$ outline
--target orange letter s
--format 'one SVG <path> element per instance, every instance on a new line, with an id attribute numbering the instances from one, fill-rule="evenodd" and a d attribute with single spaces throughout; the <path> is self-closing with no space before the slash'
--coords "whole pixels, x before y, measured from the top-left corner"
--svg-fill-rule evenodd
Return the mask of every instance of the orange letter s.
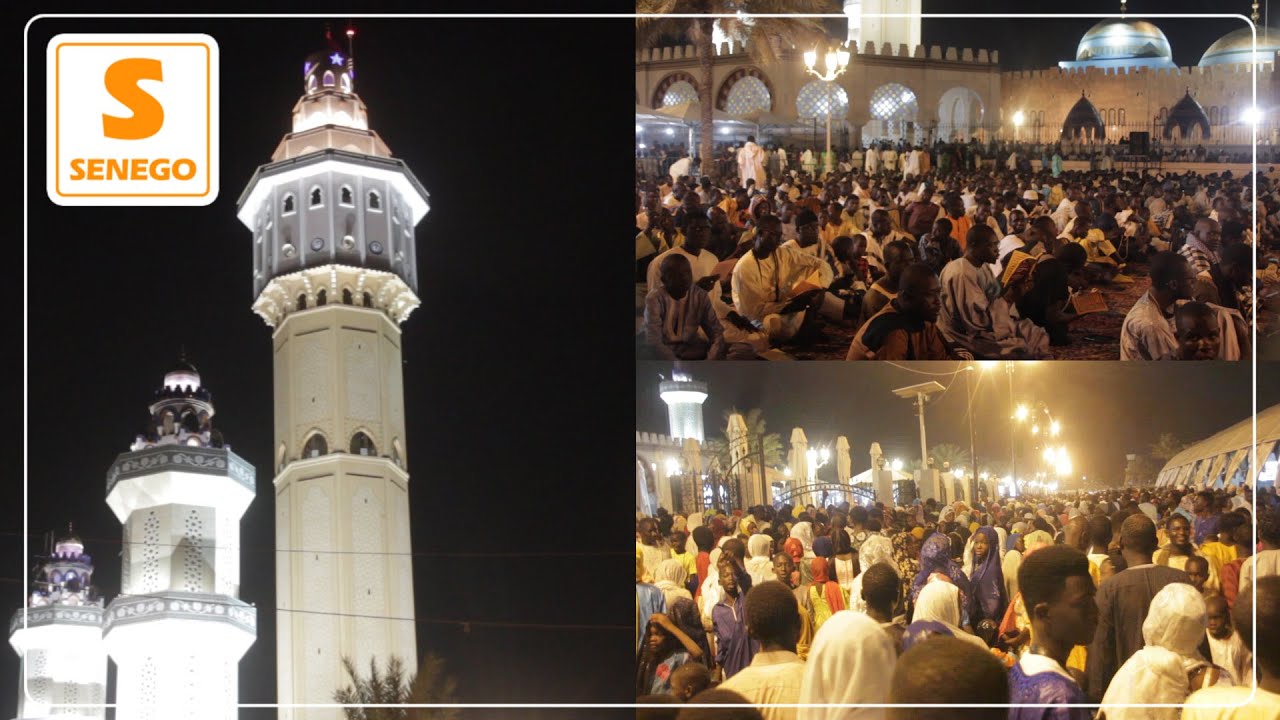
<path id="1" fill-rule="evenodd" d="M 150 94 L 136 85 L 140 79 L 163 81 L 161 61 L 155 59 L 141 58 L 126 58 L 118 61 L 109 66 L 104 76 L 104 83 L 109 94 L 134 112 L 132 117 L 117 117 L 103 114 L 103 129 L 106 137 L 115 139 L 130 140 L 144 139 L 152 136 L 160 130 L 164 122 L 164 110 L 160 103 Z"/>

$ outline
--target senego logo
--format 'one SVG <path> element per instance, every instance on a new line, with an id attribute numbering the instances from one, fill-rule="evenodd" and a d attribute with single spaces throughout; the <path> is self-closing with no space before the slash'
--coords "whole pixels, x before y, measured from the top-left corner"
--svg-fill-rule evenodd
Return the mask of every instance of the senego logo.
<path id="1" fill-rule="evenodd" d="M 65 34 L 54 37 L 47 46 L 48 74 L 48 195 L 53 202 L 63 205 L 207 205 L 217 197 L 218 44 L 208 35 L 174 34 Z"/>

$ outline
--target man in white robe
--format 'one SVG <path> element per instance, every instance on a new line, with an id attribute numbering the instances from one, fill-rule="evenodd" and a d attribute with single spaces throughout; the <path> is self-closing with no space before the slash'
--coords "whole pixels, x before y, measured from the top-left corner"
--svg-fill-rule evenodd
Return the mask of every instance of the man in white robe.
<path id="1" fill-rule="evenodd" d="M 1141 296 L 1127 314 L 1122 325 L 1120 341 L 1120 360 L 1163 360 L 1176 359 L 1179 345 L 1173 319 L 1178 306 L 1189 301 L 1193 294 L 1195 275 L 1186 258 L 1171 251 L 1161 251 L 1152 256 L 1150 268 L 1151 288 Z M 1220 344 L 1218 360 L 1239 360 L 1249 352 L 1248 329 L 1238 311 L 1206 303 L 1216 314 L 1219 327 Z"/>
<path id="2" fill-rule="evenodd" d="M 874 176 L 878 174 L 880 170 L 880 161 L 881 159 L 879 149 L 873 146 L 867 149 L 864 164 L 864 170 L 868 176 Z"/>
<path id="3" fill-rule="evenodd" d="M 920 173 L 920 159 L 921 151 L 917 148 L 911 148 L 905 155 L 904 176 L 918 176 Z"/>
<path id="4" fill-rule="evenodd" d="M 764 187 L 766 176 L 764 165 L 764 151 L 755 141 L 754 136 L 749 135 L 743 147 L 738 150 L 737 158 L 740 181 L 745 188 L 748 180 L 755 180 L 757 187 Z"/>
<path id="5" fill-rule="evenodd" d="M 819 308 L 834 277 L 833 269 L 820 259 L 795 249 L 781 247 L 781 226 L 776 216 L 766 215 L 761 218 L 752 250 L 747 252 L 734 267 L 731 283 L 733 301 L 738 313 L 776 340 L 790 339 L 799 332 L 807 316 Z M 797 293 L 797 284 L 815 274 L 818 288 Z"/>
<path id="6" fill-rule="evenodd" d="M 996 261 L 997 235 L 988 225 L 976 225 L 969 231 L 964 255 L 946 265 L 940 275 L 942 306 L 937 325 L 947 341 L 969 350 L 979 359 L 1010 358 L 1044 358 L 1049 356 L 1049 338 L 1046 330 L 1017 315 L 1016 304 L 1025 283 L 1017 282 L 1003 288 L 992 274 L 989 266 Z"/>

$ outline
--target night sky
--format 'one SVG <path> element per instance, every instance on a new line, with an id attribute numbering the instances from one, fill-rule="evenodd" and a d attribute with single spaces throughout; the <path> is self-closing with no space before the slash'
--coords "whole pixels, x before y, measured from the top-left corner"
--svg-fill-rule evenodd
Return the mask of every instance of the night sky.
<path id="1" fill-rule="evenodd" d="M 625 528 L 633 512 L 633 430 L 667 427 L 652 385 L 660 365 L 626 373 L 635 351 L 618 321 L 632 304 L 631 258 L 603 249 L 634 208 L 619 179 L 630 177 L 633 20 L 489 20 L 357 20 L 357 92 L 368 106 L 371 125 L 431 192 L 432 211 L 416 229 L 422 306 L 404 324 L 403 348 L 419 650 L 440 653 L 459 681 L 459 698 L 469 702 L 618 702 L 631 698 L 633 662 Z M 105 503 L 105 472 L 147 422 L 146 406 L 183 345 L 215 399 L 218 426 L 235 452 L 257 467 L 258 496 L 242 519 L 242 599 L 259 607 L 259 637 L 240 664 L 241 702 L 274 702 L 275 674 L 270 330 L 251 310 L 251 234 L 235 218 L 235 200 L 289 127 L 291 108 L 302 92 L 301 61 L 323 45 L 323 19 L 40 20 L 31 27 L 27 57 L 30 69 L 25 408 L 9 420 L 25 430 L 25 457 L 10 454 L 10 493 L 0 525 L 6 571 L 0 572 L 3 617 L 25 603 L 23 581 L 35 561 L 22 550 L 21 478 L 26 481 L 31 552 L 39 552 L 42 534 L 74 522 L 97 566 L 96 583 L 108 600 L 118 593 L 120 525 Z M 198 32 L 213 35 L 221 47 L 221 193 L 208 208 L 69 208 L 53 206 L 44 195 L 44 56 L 47 40 L 60 32 Z M 1248 376 L 1220 366 L 1172 367 L 1158 377 L 1143 367 L 1092 366 L 1112 393 L 1091 390 L 1075 369 L 1043 363 L 1022 373 L 1026 389 L 1052 404 L 1084 444 L 1097 439 L 1100 466 L 1113 467 L 1129 436 L 1137 448 L 1153 439 L 1152 417 L 1190 438 L 1246 416 Z M 880 366 L 749 364 L 694 371 L 713 385 L 705 417 L 713 428 L 727 404 L 766 407 L 774 431 L 801 424 L 818 438 L 822 416 L 851 437 L 855 469 L 863 467 L 871 423 L 891 431 L 880 442 L 909 450 L 915 429 L 908 405 L 882 390 L 922 378 Z M 1073 56 L 1076 41 L 1093 20 L 926 22 L 924 42 L 1000 49 L 1005 67 L 1043 67 Z M 1234 28 L 1230 21 L 1161 21 L 1180 64 L 1194 64 L 1213 38 Z M 0 717 L 15 708 L 18 657 L 0 651 Z M 793 385 L 813 403 L 807 414 L 778 402 Z M 962 442 L 966 436 L 931 419 L 931 442 Z M 938 416 L 962 397 L 962 380 L 937 407 Z M 12 398 L 25 391 L 16 373 L 7 376 Z M 1198 3 L 1168 1 L 1161 11 L 1189 10 Z M 548 710 L 520 717 L 575 717 L 568 711 Z M 517 628 L 482 625 L 486 621 L 557 626 Z M 275 718 L 274 710 L 241 711 L 244 718 Z M 632 10 L 595 2 L 592 12 Z M 19 334 L 17 313 L 9 313 L 10 336 Z M 1167 403 L 1159 410 L 1122 397 Z M 8 288 L 22 283 L 12 262 Z M 995 417 L 979 402 L 978 417 Z"/>
<path id="2" fill-rule="evenodd" d="M 1000 50 L 1000 66 L 1006 70 L 1055 68 L 1060 60 L 1075 60 L 1077 44 L 1085 32 L 1103 18 L 1026 18 L 930 19 L 922 20 L 922 44 Z M 1169 18 L 1150 18 L 1164 32 L 1171 46 L 1174 62 L 1180 67 L 1196 66 L 1206 49 L 1221 36 L 1247 25 L 1239 19 Z M 1119 14 L 1120 0 L 1078 0 L 1066 5 L 1039 5 L 1013 0 L 985 0 L 981 2 L 948 0 L 922 0 L 922 13 L 1022 13 Z M 1204 0 L 1130 0 L 1126 16 L 1131 19 L 1145 19 L 1143 13 L 1174 14 L 1251 14 L 1251 3 L 1243 0 L 1209 3 Z M 1263 2 L 1259 10 L 1265 24 L 1267 16 L 1267 2 Z"/>
<path id="3" fill-rule="evenodd" d="M 952 375 L 961 362 L 909 363 L 910 371 L 884 363 L 859 363 L 856 367 L 840 363 L 704 363 L 688 365 L 687 372 L 710 386 L 703 413 L 706 438 L 724 438 L 724 413 L 730 409 L 762 408 L 768 431 L 780 433 L 786 453 L 792 427 L 803 427 L 810 446 L 834 446 L 837 435 L 848 437 L 854 474 L 870 468 L 869 445 L 878 441 L 886 456 L 910 462 L 919 458 L 919 430 L 913 401 L 899 399 L 891 390 L 934 380 L 949 389 L 926 404 L 926 428 L 929 447 L 948 442 L 969 450 L 965 374 Z M 1188 442 L 1210 435 L 1251 415 L 1251 369 L 1248 364 L 1126 363 L 1118 362 L 1020 362 L 1015 368 L 1014 391 L 1016 403 L 1044 404 L 1062 425 L 1061 443 L 1067 446 L 1077 475 L 1116 484 L 1122 482 L 1126 453 L 1144 454 L 1161 433 L 1169 432 Z M 1009 385 L 1003 364 L 973 375 L 976 452 L 979 459 L 989 458 L 1007 465 L 1009 458 Z M 636 368 L 637 430 L 668 433 L 666 407 L 658 395 L 659 375 L 671 376 L 671 364 L 654 363 Z M 1259 370 L 1258 409 L 1280 402 L 1280 377 Z M 1023 429 L 1019 444 L 1032 441 Z"/>
<path id="4" fill-rule="evenodd" d="M 626 192 L 608 196 L 581 182 L 583 174 L 627 178 L 629 68 L 634 48 L 629 18 L 601 33 L 598 20 L 356 20 L 356 90 L 368 107 L 371 126 L 431 193 L 432 210 L 416 229 L 422 306 L 403 325 L 404 380 L 419 652 L 436 651 L 458 677 L 460 700 L 472 702 L 625 702 L 632 686 L 631 601 L 624 578 L 611 591 L 598 589 L 592 575 L 619 562 L 628 573 L 624 529 L 611 545 L 591 522 L 618 530 L 607 518 L 631 515 L 629 491 L 609 493 L 609 476 L 631 476 L 630 342 L 625 333 L 592 332 L 615 326 L 633 297 L 625 258 L 611 274 L 601 253 L 573 251 L 631 212 Z M 96 564 L 95 582 L 108 600 L 118 593 L 120 526 L 105 502 L 105 471 L 143 428 L 152 394 L 184 345 L 217 406 L 214 421 L 234 451 L 257 468 L 258 495 L 242 519 L 242 599 L 258 606 L 259 636 L 240 664 L 241 702 L 274 703 L 276 690 L 273 555 L 271 329 L 251 311 L 252 234 L 235 218 L 235 201 L 253 173 L 290 128 L 291 109 L 303 91 L 302 62 L 324 46 L 324 20 L 94 21 L 41 20 L 32 27 L 29 50 L 32 76 L 27 370 L 30 384 L 25 426 L 33 553 L 43 532 L 74 522 Z M 57 32 L 207 32 L 219 42 L 221 55 L 221 193 L 208 208 L 70 208 L 51 205 L 44 193 L 44 57 L 46 42 Z M 6 568 L 0 588 L 5 619 L 24 602 L 21 579 L 34 562 L 21 551 L 21 469 L 14 460 L 4 532 Z M 0 716 L 13 716 L 19 658 L 0 652 Z M 490 627 L 484 621 L 599 626 L 585 629 Z M 599 80 L 601 68 L 618 68 L 611 87 Z M 518 553 L 577 553 L 566 557 L 506 557 Z M 275 710 L 256 710 L 240 717 L 275 717 Z M 600 514 L 583 520 L 587 502 Z"/>

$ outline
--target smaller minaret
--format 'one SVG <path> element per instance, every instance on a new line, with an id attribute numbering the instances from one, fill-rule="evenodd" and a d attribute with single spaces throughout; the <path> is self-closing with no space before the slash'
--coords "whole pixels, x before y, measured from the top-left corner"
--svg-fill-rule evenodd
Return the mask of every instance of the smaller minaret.
<path id="1" fill-rule="evenodd" d="M 659 388 L 661 397 L 668 407 L 670 434 L 673 439 L 693 438 L 701 445 L 705 442 L 702 411 L 702 405 L 708 395 L 707 383 L 695 380 L 677 365 L 671 380 L 661 382 Z"/>
<path id="2" fill-rule="evenodd" d="M 91 557 L 83 552 L 83 544 L 68 525 L 67 533 L 57 541 L 52 552 L 38 569 L 26 607 L 15 612 L 10 624 L 10 643 L 22 658 L 16 718 L 44 718 L 52 715 L 99 720 L 105 717 L 104 707 L 107 670 L 107 656 L 102 639 L 103 603 L 91 584 L 93 569 Z M 58 707 L 63 705 L 86 705 L 82 707 Z"/>

